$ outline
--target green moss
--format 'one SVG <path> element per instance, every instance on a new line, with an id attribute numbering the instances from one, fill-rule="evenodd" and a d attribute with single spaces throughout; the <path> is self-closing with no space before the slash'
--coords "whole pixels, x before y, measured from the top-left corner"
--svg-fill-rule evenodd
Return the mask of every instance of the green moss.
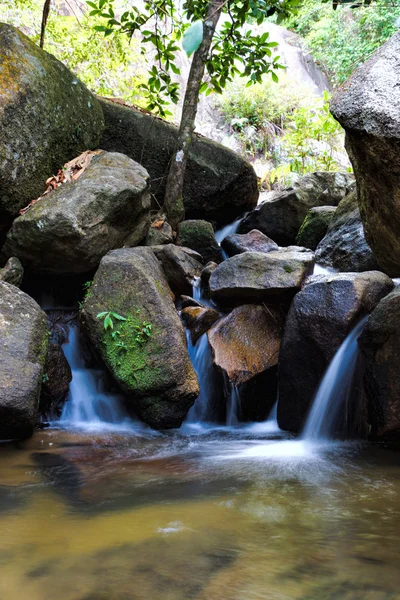
<path id="1" fill-rule="evenodd" d="M 291 273 L 295 270 L 290 266 L 288 265 L 284 265 L 284 267 L 283 267 L 285 271 L 285 272 L 290 273 Z"/>

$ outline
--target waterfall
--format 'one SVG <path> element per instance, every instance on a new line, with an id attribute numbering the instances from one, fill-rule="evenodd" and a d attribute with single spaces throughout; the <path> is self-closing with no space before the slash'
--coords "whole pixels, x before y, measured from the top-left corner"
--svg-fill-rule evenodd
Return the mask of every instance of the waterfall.
<path id="1" fill-rule="evenodd" d="M 69 339 L 63 346 L 64 353 L 70 365 L 72 372 L 72 379 L 67 400 L 62 411 L 60 423 L 78 426 L 106 424 L 112 425 L 121 424 L 129 419 L 128 415 L 123 406 L 122 398 L 115 394 L 108 393 L 106 389 L 104 372 L 98 369 L 88 368 L 85 363 L 83 349 L 79 337 L 79 332 L 76 326 L 71 326 L 69 330 Z"/>
<path id="2" fill-rule="evenodd" d="M 240 223 L 242 219 L 240 218 L 229 224 L 219 230 L 215 232 L 215 237 L 216 241 L 220 244 L 227 236 L 236 233 L 239 227 Z"/>
<path id="3" fill-rule="evenodd" d="M 357 324 L 346 338 L 336 353 L 327 370 L 321 382 L 314 400 L 302 434 L 303 439 L 310 440 L 326 440 L 332 437 L 339 412 L 346 406 L 350 393 L 359 350 L 357 340 L 363 329 L 368 316 Z"/>
<path id="4" fill-rule="evenodd" d="M 215 383 L 215 376 L 213 368 L 213 360 L 211 350 L 208 342 L 207 333 L 204 333 L 194 346 L 191 342 L 190 332 L 187 330 L 186 334 L 190 359 L 197 375 L 200 389 L 200 394 L 189 411 L 186 420 L 187 423 L 199 423 L 210 422 L 212 419 L 213 412 L 212 400 L 215 395 L 216 386 Z"/>
<path id="5" fill-rule="evenodd" d="M 231 385 L 230 393 L 227 398 L 227 407 L 226 422 L 227 426 L 233 427 L 238 425 L 240 418 L 241 414 L 240 393 L 237 386 Z"/>

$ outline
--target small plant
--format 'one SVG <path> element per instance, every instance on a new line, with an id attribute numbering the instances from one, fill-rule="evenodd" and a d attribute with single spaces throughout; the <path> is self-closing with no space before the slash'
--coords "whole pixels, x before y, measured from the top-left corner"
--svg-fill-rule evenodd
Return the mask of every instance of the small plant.
<path id="1" fill-rule="evenodd" d="M 115 319 L 118 321 L 124 321 L 128 320 L 125 317 L 118 314 L 112 311 L 106 311 L 99 313 L 96 317 L 96 318 L 101 319 L 103 319 L 104 330 L 107 331 L 108 329 L 112 330 L 114 328 L 114 324 L 113 319 Z"/>
<path id="2" fill-rule="evenodd" d="M 44 384 L 49 382 L 49 377 L 47 373 L 43 373 L 42 376 L 42 383 Z"/>
<path id="3" fill-rule="evenodd" d="M 83 300 L 85 300 L 90 296 L 92 289 L 93 281 L 87 281 L 83 284 L 84 294 Z"/>
<path id="4" fill-rule="evenodd" d="M 134 326 L 135 334 L 136 332 L 134 340 L 140 344 L 144 344 L 151 336 L 152 324 L 146 321 L 142 321 L 144 322 L 140 325 L 138 325 Z"/>

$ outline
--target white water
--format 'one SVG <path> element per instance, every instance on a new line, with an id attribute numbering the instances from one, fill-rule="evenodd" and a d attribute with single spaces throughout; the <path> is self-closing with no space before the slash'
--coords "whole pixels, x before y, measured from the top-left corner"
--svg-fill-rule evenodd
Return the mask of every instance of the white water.
<path id="1" fill-rule="evenodd" d="M 239 423 L 241 415 L 241 409 L 240 394 L 239 390 L 236 385 L 231 385 L 231 389 L 229 394 L 227 398 L 227 405 L 226 424 L 231 427 L 236 427 Z"/>
<path id="2" fill-rule="evenodd" d="M 335 424 L 340 411 L 346 409 L 359 351 L 357 340 L 364 327 L 367 316 L 357 324 L 346 338 L 336 353 L 325 374 L 319 387 L 311 408 L 302 436 L 306 440 L 323 441 L 331 438 L 334 433 Z"/>
<path id="3" fill-rule="evenodd" d="M 216 241 L 220 244 L 227 236 L 236 233 L 239 227 L 240 223 L 242 219 L 240 218 L 228 225 L 215 232 L 215 237 Z"/>
<path id="4" fill-rule="evenodd" d="M 186 419 L 186 423 L 204 423 L 211 420 L 212 411 L 211 403 L 215 394 L 213 371 L 213 360 L 210 346 L 208 342 L 207 333 L 204 333 L 199 339 L 195 345 L 191 344 L 190 333 L 187 329 L 186 333 L 189 355 L 193 366 L 197 375 L 200 389 L 200 394 L 189 411 Z"/>
<path id="5" fill-rule="evenodd" d="M 60 420 L 60 424 L 69 426 L 91 428 L 113 426 L 117 425 L 130 428 L 133 424 L 124 407 L 121 397 L 106 391 L 103 371 L 89 368 L 85 365 L 83 350 L 79 338 L 77 327 L 69 327 L 69 341 L 63 345 L 64 353 L 70 365 L 72 372 L 72 379 L 67 400 L 64 406 Z"/>

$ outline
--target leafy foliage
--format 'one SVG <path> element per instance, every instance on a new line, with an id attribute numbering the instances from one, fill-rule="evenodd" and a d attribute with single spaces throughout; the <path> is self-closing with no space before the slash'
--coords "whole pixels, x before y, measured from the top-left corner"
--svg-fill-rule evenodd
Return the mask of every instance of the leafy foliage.
<path id="1" fill-rule="evenodd" d="M 112 311 L 105 311 L 100 313 L 95 317 L 102 320 L 103 318 L 103 322 L 105 331 L 109 329 L 113 329 L 114 325 L 113 318 L 117 320 L 118 321 L 126 321 L 126 318 Z"/>
<path id="2" fill-rule="evenodd" d="M 320 0 L 304 0 L 296 14 L 291 17 L 284 23 L 304 38 L 314 57 L 328 73 L 333 84 L 341 84 L 355 69 L 358 65 L 366 61 L 375 50 L 397 31 L 396 22 L 400 15 L 400 3 L 384 0 L 377 0 L 367 5 L 359 6 L 355 9 L 347 5 L 340 5 L 333 11 L 331 2 L 325 3 Z"/>

